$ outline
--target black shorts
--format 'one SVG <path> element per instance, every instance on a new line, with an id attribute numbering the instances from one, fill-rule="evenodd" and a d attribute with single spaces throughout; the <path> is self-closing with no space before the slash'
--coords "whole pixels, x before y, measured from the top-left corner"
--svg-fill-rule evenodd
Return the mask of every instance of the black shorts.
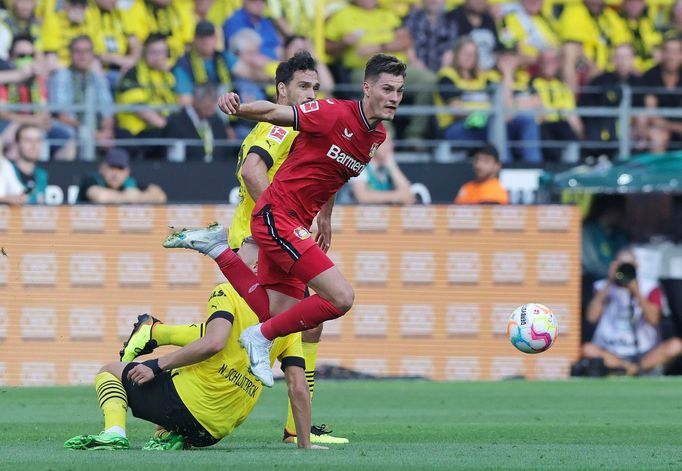
<path id="1" fill-rule="evenodd" d="M 220 440 L 212 436 L 194 417 L 182 401 L 177 392 L 173 383 L 170 372 L 163 372 L 151 381 L 141 386 L 133 384 L 128 378 L 128 372 L 139 363 L 131 362 L 123 369 L 122 382 L 128 397 L 128 404 L 135 417 L 163 426 L 166 430 L 178 433 L 184 436 L 191 445 L 197 447 L 204 447 L 214 445 Z"/>

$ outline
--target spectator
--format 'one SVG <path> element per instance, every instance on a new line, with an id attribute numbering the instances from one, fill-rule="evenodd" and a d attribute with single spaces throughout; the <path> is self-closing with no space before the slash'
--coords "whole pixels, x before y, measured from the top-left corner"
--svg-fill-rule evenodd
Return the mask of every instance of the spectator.
<path id="1" fill-rule="evenodd" d="M 454 201 L 455 204 L 509 204 L 509 197 L 507 191 L 502 185 L 499 179 L 499 174 L 501 166 L 499 155 L 494 146 L 490 145 L 486 146 L 476 151 L 473 156 L 472 165 L 475 176 L 475 180 L 465 183 L 460 189 Z"/>
<path id="2" fill-rule="evenodd" d="M 621 250 L 610 266 L 607 279 L 598 280 L 594 286 L 595 293 L 588 306 L 587 320 L 597 326 L 591 341 L 582 346 L 582 355 L 587 358 L 602 358 L 607 368 L 622 368 L 629 376 L 649 372 L 666 365 L 682 354 L 682 339 L 675 337 L 662 341 L 660 335 L 659 326 L 661 318 L 661 290 L 654 284 L 637 278 L 635 256 L 631 250 Z"/>
<path id="3" fill-rule="evenodd" d="M 391 134 L 387 133 L 385 142 L 379 146 L 370 162 L 361 174 L 350 181 L 352 193 L 358 204 L 414 204 L 415 197 L 411 190 L 411 183 L 400 169 L 394 158 L 394 144 Z"/>
<path id="4" fill-rule="evenodd" d="M 455 23 L 459 36 L 469 36 L 475 43 L 477 47 L 479 67 L 483 70 L 488 70 L 494 68 L 496 61 L 495 53 L 501 49 L 501 44 L 499 39 L 495 20 L 489 12 L 489 8 L 487 0 L 465 0 L 463 4 L 448 14 L 449 18 Z"/>
<path id="5" fill-rule="evenodd" d="M 164 137 L 172 139 L 184 139 L 199 140 L 203 141 L 203 146 L 190 145 L 186 147 L 184 160 L 209 162 L 215 159 L 225 160 L 229 157 L 228 148 L 224 145 L 214 145 L 215 140 L 228 140 L 228 134 L 224 123 L 217 113 L 218 92 L 216 86 L 210 83 L 205 83 L 194 87 L 192 104 L 184 106 L 181 110 L 169 117 L 168 123 L 164 131 Z M 174 160 L 183 160 L 180 156 L 175 156 Z"/>
<path id="6" fill-rule="evenodd" d="M 135 179 L 130 176 L 129 155 L 125 150 L 113 148 L 108 151 L 101 164 L 98 171 L 84 178 L 80 184 L 79 193 L 79 202 L 87 202 L 100 204 L 153 203 L 165 203 L 166 195 L 160 187 L 154 184 L 150 184 L 143 188 L 139 186 Z"/>
<path id="7" fill-rule="evenodd" d="M 311 34 L 315 27 L 315 16 L 316 12 L 314 3 L 306 0 L 267 0 L 268 17 L 272 18 L 277 28 L 284 37 L 312 35 Z"/>
<path id="8" fill-rule="evenodd" d="M 112 140 L 114 136 L 113 98 L 106 77 L 94 67 L 95 60 L 92 40 L 87 36 L 76 36 L 69 45 L 71 66 L 58 70 L 49 81 L 49 103 L 61 107 L 57 114 L 57 120 L 72 129 L 74 133 L 80 130 L 84 124 L 84 111 L 74 111 L 68 108 L 75 106 L 84 105 L 91 94 L 98 117 L 96 129 L 85 129 L 84 132 L 94 132 L 97 140 Z"/>
<path id="9" fill-rule="evenodd" d="M 451 17 L 446 14 L 445 0 L 422 0 L 422 8 L 416 8 L 405 18 L 404 25 L 412 37 L 412 45 L 408 50 L 408 57 L 410 68 L 418 68 L 436 73 L 446 64 L 445 58 L 446 54 L 450 54 L 458 35 L 457 27 Z"/>
<path id="10" fill-rule="evenodd" d="M 669 18 L 665 25 L 663 30 L 666 35 L 673 34 L 682 34 L 682 0 L 676 0 L 670 7 Z"/>
<path id="11" fill-rule="evenodd" d="M 87 0 L 66 0 L 63 9 L 57 12 L 51 12 L 46 16 L 41 33 L 42 50 L 51 70 L 70 65 L 70 52 L 69 47 L 73 39 L 78 36 L 96 37 L 101 33 L 93 28 L 91 24 L 86 21 L 86 12 Z"/>
<path id="12" fill-rule="evenodd" d="M 561 55 L 558 49 L 546 49 L 541 51 L 539 57 L 540 75 L 531 81 L 531 86 L 540 97 L 545 110 L 554 112 L 550 114 L 545 114 L 540 117 L 541 123 L 541 137 L 543 141 L 563 142 L 562 147 L 550 146 L 543 149 L 543 159 L 556 162 L 562 160 L 562 149 L 573 151 L 574 155 L 570 156 L 565 152 L 563 156 L 566 162 L 574 163 L 579 159 L 578 149 L 572 145 L 583 135 L 583 128 L 581 120 L 575 113 L 576 103 L 575 95 L 569 86 L 560 79 L 561 61 Z"/>
<path id="13" fill-rule="evenodd" d="M 122 78 L 118 85 L 117 102 L 122 104 L 141 105 L 174 105 L 177 101 L 174 93 L 175 81 L 172 73 L 168 72 L 167 63 L 169 55 L 168 48 L 165 37 L 158 34 L 152 34 L 146 40 L 143 48 L 142 59 L 134 68 L 129 70 Z M 122 112 L 117 116 L 118 122 L 117 137 L 122 138 L 138 137 L 145 138 L 157 138 L 162 135 L 162 131 L 166 124 L 169 111 L 165 110 L 145 109 L 140 111 L 130 112 Z M 159 149 L 151 149 L 149 151 L 155 151 Z"/>
<path id="14" fill-rule="evenodd" d="M 3 142 L 8 143 L 14 143 L 15 139 L 14 134 L 18 126 L 22 124 L 30 124 L 38 126 L 46 133 L 49 138 L 61 141 L 52 148 L 50 153 L 54 158 L 62 160 L 73 160 L 76 154 L 75 135 L 72 129 L 52 119 L 48 111 L 2 111 L 0 115 L 0 130 Z M 47 101 L 47 92 L 44 78 L 40 73 L 23 80 L 0 85 L 0 103 L 34 105 L 45 105 Z M 31 66 L 34 71 L 41 68 L 34 62 L 35 52 L 31 36 L 16 36 L 13 40 L 10 52 L 10 62 L 5 67 L 12 69 L 21 69 Z"/>
<path id="15" fill-rule="evenodd" d="M 245 28 L 234 35 L 230 42 L 230 53 L 236 60 L 231 70 L 234 87 L 244 102 L 248 102 L 260 99 L 267 99 L 265 88 L 269 85 L 274 85 L 273 79 L 278 62 L 272 60 L 267 56 L 259 52 L 261 42 L 261 38 L 255 30 Z M 253 122 L 239 119 L 234 122 L 234 127 L 238 140 L 246 137 L 253 127 Z"/>
<path id="16" fill-rule="evenodd" d="M 581 80 L 581 74 L 588 80 L 592 78 L 606 70 L 612 47 L 627 43 L 632 43 L 631 34 L 622 18 L 612 9 L 606 8 L 604 0 L 584 0 L 583 3 L 578 3 L 567 5 L 560 17 L 558 27 L 561 38 L 564 43 L 564 60 L 562 77 L 571 88 L 576 92 Z"/>
<path id="17" fill-rule="evenodd" d="M 659 47 L 662 41 L 662 35 L 656 28 L 654 21 L 648 14 L 646 0 L 623 0 L 621 8 L 621 15 L 633 39 L 632 45 L 636 55 L 635 64 L 636 70 L 640 73 L 644 72 L 656 65 L 659 54 Z"/>
<path id="18" fill-rule="evenodd" d="M 340 9 L 329 18 L 325 26 L 326 45 L 327 53 L 334 59 L 339 58 L 343 67 L 352 74 L 350 78 L 354 83 L 362 83 L 365 64 L 370 57 L 379 52 L 394 54 L 402 60 L 406 60 L 406 52 L 411 43 L 409 31 L 401 25 L 401 21 L 398 15 L 391 11 L 378 8 L 376 0 L 353 0 L 345 7 Z"/>
<path id="19" fill-rule="evenodd" d="M 211 22 L 202 19 L 196 26 L 194 39 L 190 51 L 179 59 L 173 70 L 176 82 L 176 92 L 178 96 L 178 102 L 183 105 L 191 104 L 193 88 L 198 84 L 209 83 L 222 88 L 231 88 L 231 79 L 228 67 L 228 61 L 226 53 L 217 51 L 217 39 L 215 27 Z"/>
<path id="20" fill-rule="evenodd" d="M 641 86 L 647 89 L 644 100 L 646 108 L 651 109 L 665 108 L 674 109 L 679 109 L 682 102 L 682 95 L 680 91 L 682 84 L 682 37 L 675 34 L 665 38 L 661 48 L 661 62 L 643 75 L 640 82 Z M 650 148 L 651 152 L 665 152 L 672 141 L 677 148 L 682 140 L 682 118 L 667 118 L 654 115 L 646 119 L 644 126 L 649 132 Z"/>
<path id="21" fill-rule="evenodd" d="M 309 52 L 313 58 L 315 58 L 318 77 L 320 84 L 320 90 L 317 96 L 331 96 L 334 90 L 334 79 L 327 65 L 322 61 L 316 58 L 316 52 L 309 38 L 302 36 L 291 36 L 286 39 L 284 46 L 284 53 L 283 60 L 287 60 L 292 57 L 301 50 Z"/>
<path id="22" fill-rule="evenodd" d="M 86 13 L 86 20 L 93 30 L 98 33 L 90 38 L 94 41 L 94 51 L 99 60 L 112 89 L 122 74 L 133 67 L 139 59 L 141 52 L 141 42 L 124 18 L 125 13 L 116 6 L 116 0 L 95 0 L 89 7 Z"/>
<path id="23" fill-rule="evenodd" d="M 489 111 L 493 96 L 491 85 L 501 85 L 501 77 L 497 71 L 481 70 L 478 66 L 478 55 L 476 43 L 470 38 L 466 36 L 459 39 L 455 45 L 452 66 L 444 67 L 439 73 L 438 90 L 435 95 L 435 101 L 438 106 L 448 106 L 472 110 L 457 114 L 443 113 L 438 115 L 439 127 L 444 138 L 453 141 L 465 141 L 468 146 L 473 141 L 488 141 L 491 124 Z M 538 145 L 540 138 L 539 127 L 532 117 L 525 115 L 516 115 L 507 121 L 507 131 L 512 140 L 524 142 L 521 152 L 524 161 L 536 163 L 541 162 L 542 158 Z M 512 89 L 514 65 L 513 56 L 504 58 L 501 63 L 505 71 L 503 91 L 510 107 L 513 105 Z M 504 152 L 503 162 L 511 159 L 510 153 Z"/>
<path id="24" fill-rule="evenodd" d="M 36 13 L 36 0 L 17 0 L 19 1 L 3 2 L 8 10 L 0 9 L 0 59 L 8 61 L 11 44 L 15 36 L 29 36 L 34 43 L 40 38 L 41 25 Z"/>
<path id="25" fill-rule="evenodd" d="M 190 2 L 185 2 L 181 0 L 136 0 L 130 9 L 126 11 L 124 17 L 128 23 L 127 30 L 135 33 L 140 42 L 144 43 L 151 34 L 161 35 L 166 38 L 169 54 L 170 64 L 174 63 L 185 54 L 187 45 L 191 43 L 194 31 L 193 15 Z"/>
<path id="26" fill-rule="evenodd" d="M 377 8 L 377 0 L 354 0 L 351 4 L 335 13 L 328 21 L 326 27 L 327 49 L 332 56 L 341 57 L 343 66 L 350 71 L 350 79 L 353 83 L 362 84 L 364 80 L 364 69 L 367 59 L 378 53 L 389 53 L 405 61 L 406 54 L 411 45 L 410 33 L 393 11 Z M 436 80 L 433 72 L 425 68 L 413 67 L 406 79 L 406 99 L 415 105 L 426 106 L 433 104 L 432 88 Z M 426 115 L 416 115 L 411 118 L 405 131 L 406 137 L 410 139 L 420 139 L 424 137 L 430 123 L 430 117 Z M 416 91 L 411 94 L 410 88 Z"/>
<path id="27" fill-rule="evenodd" d="M 223 26 L 223 31 L 225 39 L 225 48 L 229 49 L 233 38 L 239 31 L 246 28 L 253 30 L 259 34 L 261 38 L 260 53 L 275 61 L 279 60 L 281 56 L 281 41 L 275 27 L 274 23 L 269 19 L 265 17 L 266 0 L 243 0 L 242 8 L 238 10 L 229 18 L 225 22 Z"/>
<path id="28" fill-rule="evenodd" d="M 639 86 L 640 80 L 636 73 L 634 66 L 634 51 L 631 44 L 622 44 L 613 49 L 613 59 L 614 71 L 603 73 L 593 79 L 581 93 L 578 103 L 580 107 L 618 108 L 623 98 L 623 90 L 624 86 L 635 87 Z M 618 139 L 620 131 L 617 126 L 617 117 L 583 117 L 585 138 L 586 142 L 615 143 Z M 636 141 L 648 140 L 648 132 L 645 128 L 646 123 L 642 123 L 634 128 L 632 136 Z M 587 143 L 588 148 L 584 150 L 587 155 L 597 155 L 604 154 L 611 157 L 616 153 L 616 149 L 590 149 Z M 637 100 L 633 98 L 633 105 L 637 106 Z"/>
<path id="29" fill-rule="evenodd" d="M 514 48 L 519 55 L 521 67 L 527 68 L 535 65 L 541 50 L 558 48 L 562 45 L 552 20 L 545 17 L 542 12 L 544 0 L 521 0 L 520 2 L 508 4 L 505 11 L 502 22 L 502 41 L 508 46 Z"/>
<path id="30" fill-rule="evenodd" d="M 17 205 L 22 205 L 27 203 L 28 199 L 25 188 L 20 181 L 17 175 L 13 164 L 3 156 L 0 154 L 0 204 Z"/>
<path id="31" fill-rule="evenodd" d="M 216 50 L 221 51 L 226 50 L 225 45 L 225 39 L 223 35 L 222 26 L 225 20 L 231 16 L 241 5 L 241 1 L 237 0 L 194 0 L 194 14 L 195 24 L 203 20 L 208 21 L 214 26 L 216 34 L 217 40 Z"/>
<path id="32" fill-rule="evenodd" d="M 21 125 L 17 130 L 16 134 L 17 154 L 18 156 L 16 161 L 12 162 L 17 177 L 24 189 L 23 193 L 26 197 L 26 203 L 31 204 L 45 204 L 45 194 L 48 182 L 48 173 L 44 169 L 37 167 L 36 163 L 40 158 L 43 145 L 43 134 L 41 129 L 34 125 Z"/>

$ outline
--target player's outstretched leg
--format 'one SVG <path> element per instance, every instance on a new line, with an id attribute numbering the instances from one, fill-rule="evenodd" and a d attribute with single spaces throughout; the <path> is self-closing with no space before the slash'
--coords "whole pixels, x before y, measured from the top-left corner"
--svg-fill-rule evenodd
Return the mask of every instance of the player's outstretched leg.
<path id="1" fill-rule="evenodd" d="M 166 248 L 182 248 L 195 250 L 203 254 L 208 255 L 215 259 L 221 253 L 228 248 L 226 228 L 217 222 L 213 222 L 204 228 L 184 229 L 174 232 L 164 240 L 163 245 Z"/>
<path id="2" fill-rule="evenodd" d="M 205 327 L 205 323 L 200 323 L 176 325 L 168 325 L 148 314 L 138 315 L 138 320 L 134 325 L 129 339 L 124 343 L 123 348 L 120 352 L 121 361 L 126 362 L 132 361 L 139 356 L 153 352 L 158 346 L 172 345 L 182 347 L 204 336 Z"/>
<path id="3" fill-rule="evenodd" d="M 256 314 L 262 323 L 270 318 L 270 301 L 266 289 L 261 286 L 252 268 L 246 265 L 229 247 L 227 243 L 227 231 L 224 226 L 217 223 L 211 223 L 206 228 L 194 229 L 185 229 L 173 233 L 164 240 L 163 244 L 164 248 L 182 248 L 195 250 L 207 255 L 214 259 L 225 277 Z"/>

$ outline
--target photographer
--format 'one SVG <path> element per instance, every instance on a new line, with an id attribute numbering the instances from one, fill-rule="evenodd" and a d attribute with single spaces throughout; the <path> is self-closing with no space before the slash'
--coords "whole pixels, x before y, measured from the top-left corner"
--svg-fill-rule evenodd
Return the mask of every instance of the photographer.
<path id="1" fill-rule="evenodd" d="M 608 369 L 623 369 L 627 375 L 637 375 L 665 365 L 682 353 L 682 340 L 676 337 L 665 341 L 661 341 L 659 329 L 661 314 L 661 291 L 655 284 L 637 279 L 635 256 L 631 250 L 623 249 L 618 254 L 615 260 L 611 263 L 607 279 L 597 281 L 594 285 L 595 293 L 587 308 L 587 318 L 590 323 L 598 323 L 592 340 L 582 346 L 582 357 L 589 359 L 601 359 Z"/>

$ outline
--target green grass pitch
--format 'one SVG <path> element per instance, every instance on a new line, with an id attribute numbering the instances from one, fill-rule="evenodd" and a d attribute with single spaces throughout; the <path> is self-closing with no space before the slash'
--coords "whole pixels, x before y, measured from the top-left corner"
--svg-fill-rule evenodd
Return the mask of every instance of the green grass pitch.
<path id="1" fill-rule="evenodd" d="M 193 469 L 204 471 L 212 469 L 392 469 L 600 469 L 682 469 L 682 381 L 677 379 L 637 379 L 628 379 L 539 382 L 512 381 L 464 383 L 409 381 L 340 382 L 317 381 L 314 420 L 333 424 L 336 434 L 348 436 L 352 443 L 329 450 L 304 451 L 279 443 L 285 411 L 285 390 L 282 384 L 264 393 L 252 416 L 231 436 L 212 448 L 180 452 L 145 452 L 140 449 L 152 426 L 129 416 L 128 429 L 132 451 L 64 451 L 63 442 L 75 434 L 98 433 L 103 426 L 92 387 L 0 389 L 0 469 L 41 470 L 62 469 L 107 471 Z"/>

